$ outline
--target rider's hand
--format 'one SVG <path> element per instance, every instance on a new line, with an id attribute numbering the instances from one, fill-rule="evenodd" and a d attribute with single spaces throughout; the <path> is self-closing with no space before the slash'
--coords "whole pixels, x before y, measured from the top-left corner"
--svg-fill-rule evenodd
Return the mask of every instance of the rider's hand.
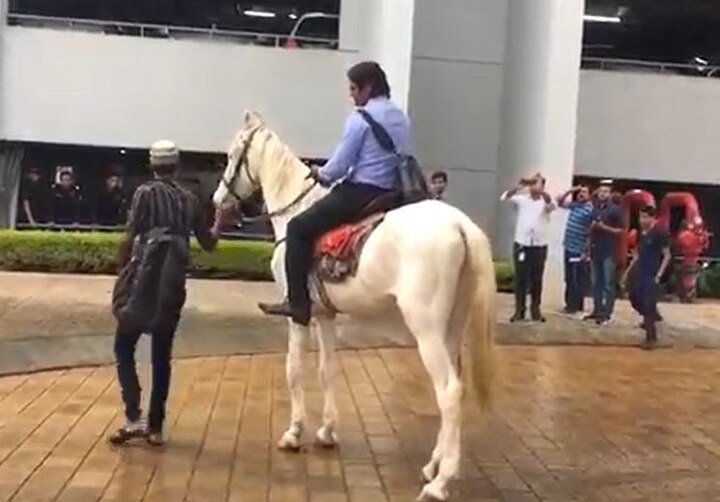
<path id="1" fill-rule="evenodd" d="M 307 177 L 308 179 L 312 179 L 322 186 L 326 187 L 330 185 L 327 181 L 322 178 L 319 167 L 315 166 L 311 166 L 309 173 Z"/>

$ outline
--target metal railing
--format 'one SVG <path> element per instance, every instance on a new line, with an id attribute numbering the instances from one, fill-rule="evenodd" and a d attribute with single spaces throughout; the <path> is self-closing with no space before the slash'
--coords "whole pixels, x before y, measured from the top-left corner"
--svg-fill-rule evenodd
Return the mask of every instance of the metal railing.
<path id="1" fill-rule="evenodd" d="M 286 47 L 293 42 L 300 46 L 331 49 L 338 49 L 338 38 L 294 36 L 284 34 L 266 33 L 218 28 L 214 25 L 209 27 L 197 27 L 165 24 L 139 23 L 111 20 L 85 19 L 9 13 L 7 17 L 8 25 L 93 32 L 114 35 L 136 36 L 146 38 L 195 39 L 206 39 L 272 47 Z M 712 66 L 697 64 L 671 63 L 626 59 L 589 57 L 582 57 L 582 68 L 606 71 L 644 71 L 663 74 L 670 74 L 712 78 L 720 78 L 720 66 Z"/>
<path id="2" fill-rule="evenodd" d="M 338 49 L 338 40 L 330 38 L 295 36 L 280 34 L 222 29 L 212 26 L 208 28 L 159 24 L 125 22 L 121 21 L 54 17 L 9 13 L 7 17 L 7 24 L 15 26 L 33 27 L 101 33 L 112 35 L 122 35 L 149 38 L 188 39 L 208 39 L 218 41 L 228 41 L 245 44 L 278 47 L 286 47 L 289 41 L 293 41 L 301 47 L 306 46 L 319 48 Z"/>
<path id="3" fill-rule="evenodd" d="M 720 77 L 720 67 L 695 64 L 669 63 L 637 60 L 605 58 L 587 57 L 582 57 L 582 69 L 593 69 L 605 71 L 644 71 L 652 73 L 692 76 L 710 78 L 714 77 L 716 78 Z"/>

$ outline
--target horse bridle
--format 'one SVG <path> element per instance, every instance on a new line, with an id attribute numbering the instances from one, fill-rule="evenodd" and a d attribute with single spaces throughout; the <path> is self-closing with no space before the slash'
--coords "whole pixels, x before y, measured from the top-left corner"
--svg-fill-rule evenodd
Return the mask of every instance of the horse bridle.
<path id="1" fill-rule="evenodd" d="M 224 174 L 221 178 L 222 183 L 228 192 L 238 203 L 244 199 L 238 195 L 233 188 L 237 180 L 243 171 L 252 185 L 256 187 L 260 187 L 259 181 L 253 178 L 250 171 L 249 163 L 247 158 L 252 141 L 259 128 L 255 128 L 249 134 L 237 162 L 237 166 L 228 182 Z M 318 181 L 314 180 L 312 184 L 304 190 L 287 205 L 275 211 L 264 213 L 257 217 L 246 219 L 251 222 L 266 220 L 283 215 L 304 199 L 317 184 L 318 186 Z"/>
<path id="2" fill-rule="evenodd" d="M 221 181 L 230 195 L 239 202 L 242 201 L 242 197 L 237 194 L 234 189 L 235 184 L 244 169 L 247 178 L 253 186 L 259 186 L 258 182 L 251 176 L 247 158 L 252 141 L 259 128 L 255 128 L 250 132 L 241 152 L 230 180 L 226 180 L 225 175 L 221 176 Z"/>

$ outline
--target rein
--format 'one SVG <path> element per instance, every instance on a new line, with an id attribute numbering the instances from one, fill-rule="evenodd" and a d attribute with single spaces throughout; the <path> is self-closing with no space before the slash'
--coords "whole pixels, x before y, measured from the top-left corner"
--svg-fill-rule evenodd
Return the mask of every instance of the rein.
<path id="1" fill-rule="evenodd" d="M 243 199 L 235 191 L 233 187 L 235 183 L 243 171 L 252 185 L 259 187 L 259 182 L 255 179 L 251 175 L 247 158 L 252 141 L 259 128 L 257 128 L 251 131 L 238 160 L 236 168 L 230 180 L 226 180 L 224 174 L 221 178 L 221 181 L 230 195 L 240 203 Z M 279 209 L 274 211 L 262 214 L 256 217 L 244 219 L 250 223 L 261 221 L 267 221 L 275 217 L 283 215 L 293 208 L 299 203 L 319 184 L 316 179 L 312 184 L 300 192 L 291 202 Z M 282 242 L 276 242 L 276 246 Z"/>

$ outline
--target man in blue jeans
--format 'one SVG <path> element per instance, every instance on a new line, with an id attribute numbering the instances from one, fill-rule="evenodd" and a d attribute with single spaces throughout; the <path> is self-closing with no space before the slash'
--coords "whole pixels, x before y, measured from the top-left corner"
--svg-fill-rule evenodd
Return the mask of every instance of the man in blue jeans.
<path id="1" fill-rule="evenodd" d="M 606 183 L 600 186 L 597 192 L 597 201 L 590 230 L 590 245 L 591 267 L 594 297 L 594 307 L 592 313 L 584 318 L 588 320 L 593 320 L 599 325 L 605 325 L 609 323 L 612 317 L 616 293 L 616 255 L 617 243 L 622 233 L 622 214 L 619 206 L 611 201 L 612 188 L 610 184 Z"/>
<path id="2" fill-rule="evenodd" d="M 594 209 L 590 199 L 590 189 L 583 184 L 572 188 L 558 198 L 558 206 L 569 211 L 563 242 L 565 267 L 565 304 L 564 313 L 569 314 L 581 313 L 584 309 L 584 300 L 589 280 L 589 275 L 587 259 L 587 243 L 589 228 L 593 220 Z"/>

